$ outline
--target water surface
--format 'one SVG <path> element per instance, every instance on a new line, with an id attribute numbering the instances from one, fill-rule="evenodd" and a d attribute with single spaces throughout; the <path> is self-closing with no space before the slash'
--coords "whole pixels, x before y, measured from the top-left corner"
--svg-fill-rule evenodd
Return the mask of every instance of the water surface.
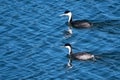
<path id="1" fill-rule="evenodd" d="M 81 80 L 120 80 L 120 42 L 120 0 L 113 1 L 115 0 L 89 0 L 91 1 L 85 0 L 55 0 L 51 1 L 45 0 L 0 0 L 0 79 L 3 80 L 51 80 L 49 79 L 58 80 L 72 80 L 76 79 Z M 70 43 L 74 47 L 73 52 L 82 51 L 86 51 L 91 53 L 95 55 L 98 55 L 102 57 L 95 62 L 90 60 L 86 61 L 72 61 L 73 67 L 74 68 L 68 69 L 63 66 L 67 64 L 68 60 L 66 56 L 68 50 L 60 47 L 66 43 Z M 67 38 L 64 36 L 63 31 L 68 29 L 65 23 L 68 18 L 66 17 L 60 17 L 59 15 L 63 13 L 66 10 L 70 10 L 73 14 L 73 19 L 87 19 L 94 23 L 94 25 L 92 28 L 84 29 L 79 29 L 73 28 L 73 34 L 71 37 Z"/>

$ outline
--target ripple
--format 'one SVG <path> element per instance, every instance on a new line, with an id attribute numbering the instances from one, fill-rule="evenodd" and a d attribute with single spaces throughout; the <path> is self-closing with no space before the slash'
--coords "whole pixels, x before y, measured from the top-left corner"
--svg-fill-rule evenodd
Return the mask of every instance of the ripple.
<path id="1" fill-rule="evenodd" d="M 24 0 L 11 1 L 7 0 L 1 0 L 0 9 L 1 10 L 0 15 L 0 53 L 1 51 L 0 58 L 0 68 L 1 77 L 0 79 L 5 80 L 12 80 L 41 79 L 43 80 L 46 79 L 90 79 L 94 80 L 98 79 L 102 80 L 107 79 L 120 80 L 119 74 L 120 74 L 119 60 L 120 62 L 119 55 L 120 51 L 119 40 L 120 36 L 119 35 L 120 28 L 119 24 L 120 20 L 119 13 L 119 1 L 110 1 L 106 0 L 101 2 L 102 1 L 91 0 L 93 1 L 73 0 L 52 1 L 50 2 L 46 0 L 44 1 L 30 0 L 32 1 Z M 86 51 L 99 56 L 102 57 L 95 62 L 91 61 L 72 61 L 73 68 L 67 70 L 64 66 L 68 60 L 66 57 L 67 51 L 66 49 L 60 48 L 60 46 L 68 42 L 72 44 L 74 52 L 81 51 Z M 73 28 L 73 33 L 71 37 L 65 37 L 63 33 L 64 30 L 67 30 L 67 25 L 64 23 L 67 21 L 67 17 L 60 17 L 58 16 L 66 10 L 71 10 L 73 13 L 73 19 L 87 19 L 94 23 L 94 27 L 87 29 L 77 29 Z"/>

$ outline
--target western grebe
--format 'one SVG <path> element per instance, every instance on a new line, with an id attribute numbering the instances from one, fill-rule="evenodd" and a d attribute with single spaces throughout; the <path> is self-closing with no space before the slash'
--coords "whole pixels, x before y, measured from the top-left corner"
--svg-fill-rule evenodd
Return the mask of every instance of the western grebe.
<path id="1" fill-rule="evenodd" d="M 92 23 L 87 20 L 78 20 L 72 21 L 72 12 L 71 12 L 67 10 L 68 11 L 63 12 L 65 13 L 60 15 L 61 16 L 68 16 L 69 17 L 68 21 L 68 25 L 78 28 L 85 27 L 87 28 L 92 26 Z"/>
<path id="2" fill-rule="evenodd" d="M 72 59 L 85 60 L 91 59 L 95 60 L 95 56 L 92 54 L 91 54 L 84 52 L 78 52 L 74 54 L 72 51 L 72 48 L 70 44 L 68 43 L 67 43 L 63 46 L 66 48 L 68 48 L 69 52 L 68 56 L 72 58 Z"/>

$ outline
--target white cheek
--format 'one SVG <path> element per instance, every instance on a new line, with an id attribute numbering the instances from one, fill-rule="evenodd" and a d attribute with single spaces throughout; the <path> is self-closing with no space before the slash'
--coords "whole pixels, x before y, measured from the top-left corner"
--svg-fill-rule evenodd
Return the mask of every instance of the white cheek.
<path id="1" fill-rule="evenodd" d="M 71 16 L 73 14 L 70 12 L 65 15 Z"/>
<path id="2" fill-rule="evenodd" d="M 71 50 L 70 46 L 66 46 L 66 49 L 67 47 L 70 51 Z"/>

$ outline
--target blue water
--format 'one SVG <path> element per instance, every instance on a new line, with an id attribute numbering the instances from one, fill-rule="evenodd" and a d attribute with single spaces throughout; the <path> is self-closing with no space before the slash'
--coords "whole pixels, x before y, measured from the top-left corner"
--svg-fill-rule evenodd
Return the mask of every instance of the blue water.
<path id="1" fill-rule="evenodd" d="M 0 80 L 120 80 L 120 0 L 0 0 Z M 65 23 L 68 18 L 66 17 L 60 17 L 59 15 L 63 13 L 66 10 L 70 10 L 73 14 L 73 19 L 87 19 L 96 24 L 92 28 L 84 29 L 79 29 L 73 28 L 73 35 L 66 38 L 63 33 L 64 30 L 67 30 L 67 26 Z M 100 56 L 101 58 L 96 60 L 96 62 L 90 60 L 86 61 L 72 61 L 73 68 L 69 69 L 64 66 L 68 62 L 68 58 L 65 57 L 69 50 L 59 47 L 66 43 L 70 43 L 74 47 L 73 51 L 75 52 L 80 51 L 84 51 L 92 53 L 92 54 Z"/>

